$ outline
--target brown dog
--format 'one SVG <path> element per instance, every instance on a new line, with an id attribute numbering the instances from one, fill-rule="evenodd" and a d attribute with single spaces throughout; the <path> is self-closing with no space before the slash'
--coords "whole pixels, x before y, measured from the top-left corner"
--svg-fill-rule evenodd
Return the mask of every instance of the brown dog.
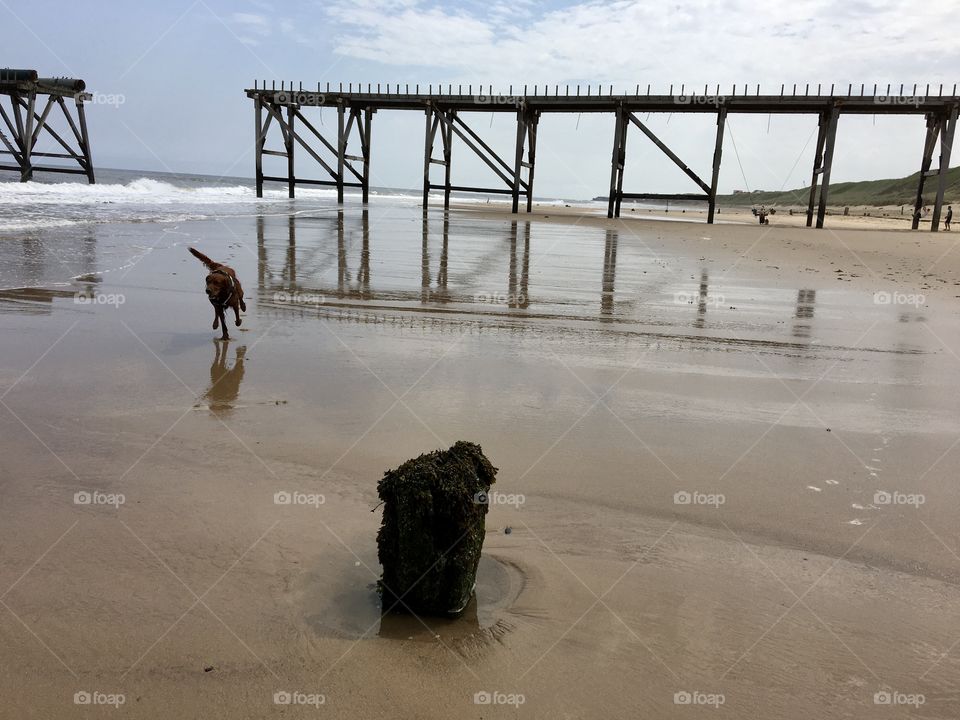
<path id="1" fill-rule="evenodd" d="M 210 272 L 206 278 L 206 294 L 215 311 L 215 318 L 212 326 L 213 330 L 222 327 L 222 340 L 229 340 L 226 322 L 224 315 L 226 307 L 230 307 L 234 310 L 236 327 L 241 325 L 240 310 L 246 312 L 246 306 L 243 297 L 243 290 L 241 284 L 232 268 L 212 260 L 202 253 L 193 248 L 189 248 L 189 252 L 195 256 L 209 268 Z"/>

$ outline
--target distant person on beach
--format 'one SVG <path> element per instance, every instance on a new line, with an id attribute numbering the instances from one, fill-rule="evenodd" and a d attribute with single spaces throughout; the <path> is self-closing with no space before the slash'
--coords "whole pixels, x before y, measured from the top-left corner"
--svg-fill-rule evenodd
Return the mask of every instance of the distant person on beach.
<path id="1" fill-rule="evenodd" d="M 945 230 L 949 231 L 952 219 L 952 206 L 948 206 L 944 224 Z"/>

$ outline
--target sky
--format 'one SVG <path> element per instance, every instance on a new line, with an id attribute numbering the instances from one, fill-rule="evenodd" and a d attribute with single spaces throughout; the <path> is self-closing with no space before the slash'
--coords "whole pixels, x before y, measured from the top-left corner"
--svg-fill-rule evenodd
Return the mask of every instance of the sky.
<path id="1" fill-rule="evenodd" d="M 781 84 L 894 86 L 919 84 L 950 92 L 960 79 L 960 48 L 955 3 L 942 0 L 915 2 L 790 0 L 657 3 L 628 0 L 574 2 L 374 0 L 330 1 L 204 0 L 126 1 L 0 0 L 0 25 L 6 29 L 0 66 L 38 69 L 40 75 L 81 77 L 95 97 L 87 112 L 95 166 L 250 177 L 254 171 L 254 112 L 244 90 L 257 80 L 317 83 L 483 84 L 506 94 L 509 86 L 579 85 L 633 92 L 638 84 L 666 94 L 668 88 L 740 85 L 779 94 Z M 730 115 L 718 190 L 799 188 L 809 183 L 815 143 L 816 117 Z M 544 197 L 587 198 L 608 193 L 614 116 L 564 114 L 541 117 L 537 150 L 536 195 Z M 924 117 L 842 116 L 839 126 L 832 181 L 901 177 L 918 171 L 924 136 Z M 423 114 L 378 112 L 372 126 L 372 181 L 376 186 L 417 188 L 422 180 Z M 625 192 L 697 192 L 697 187 L 634 127 L 627 141 Z M 709 177 L 716 125 L 709 115 L 653 114 L 644 122 L 702 177 Z M 516 123 L 508 114 L 472 113 L 463 118 L 505 157 L 512 157 Z M 501 181 L 463 145 L 454 143 L 453 183 L 494 186 Z M 298 153 L 298 176 L 325 177 L 304 153 Z M 317 127 L 333 128 L 334 112 L 311 109 Z M 273 135 L 266 145 L 280 149 L 279 135 Z"/>

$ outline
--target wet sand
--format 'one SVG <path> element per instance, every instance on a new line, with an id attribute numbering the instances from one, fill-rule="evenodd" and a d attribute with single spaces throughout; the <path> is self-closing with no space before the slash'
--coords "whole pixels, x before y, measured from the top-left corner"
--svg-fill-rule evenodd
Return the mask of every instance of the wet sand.
<path id="1" fill-rule="evenodd" d="M 806 229 L 549 216 L 515 223 L 487 208 L 421 218 L 417 208 L 394 205 L 332 207 L 300 203 L 295 215 L 158 225 L 105 225 L 0 239 L 0 545 L 0 688 L 10 717 L 87 717 L 93 709 L 73 704 L 76 692 L 123 693 L 123 711 L 137 717 L 259 717 L 319 713 L 329 717 L 690 717 L 956 717 L 960 710 L 955 678 L 960 667 L 960 539 L 957 528 L 960 255 L 950 234 Z M 458 622 L 379 616 L 376 603 L 376 482 L 385 468 L 458 439 L 477 441 L 501 471 L 495 490 L 525 497 L 522 505 L 492 507 L 476 602 Z M 215 343 L 211 310 L 202 292 L 203 267 L 185 252 L 189 243 L 237 268 L 250 309 L 230 344 Z M 280 491 L 320 498 L 315 504 L 276 505 Z M 278 691 L 303 702 L 324 698 L 322 707 L 276 704 Z M 117 504 L 77 504 L 76 492 L 94 493 Z M 475 704 L 485 691 L 496 703 Z"/>

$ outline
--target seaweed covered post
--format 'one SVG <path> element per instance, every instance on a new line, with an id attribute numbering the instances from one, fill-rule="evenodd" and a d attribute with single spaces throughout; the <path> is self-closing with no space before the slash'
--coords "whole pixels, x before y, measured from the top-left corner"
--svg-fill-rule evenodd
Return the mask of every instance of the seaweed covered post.
<path id="1" fill-rule="evenodd" d="M 384 571 L 379 584 L 385 610 L 399 609 L 426 614 L 457 615 L 465 609 L 473 591 L 485 533 L 485 518 L 488 508 L 486 497 L 497 471 L 476 444 L 460 441 L 447 450 L 426 453 L 386 473 L 378 484 L 378 494 L 384 505 L 382 521 L 377 537 L 378 557 Z"/>

